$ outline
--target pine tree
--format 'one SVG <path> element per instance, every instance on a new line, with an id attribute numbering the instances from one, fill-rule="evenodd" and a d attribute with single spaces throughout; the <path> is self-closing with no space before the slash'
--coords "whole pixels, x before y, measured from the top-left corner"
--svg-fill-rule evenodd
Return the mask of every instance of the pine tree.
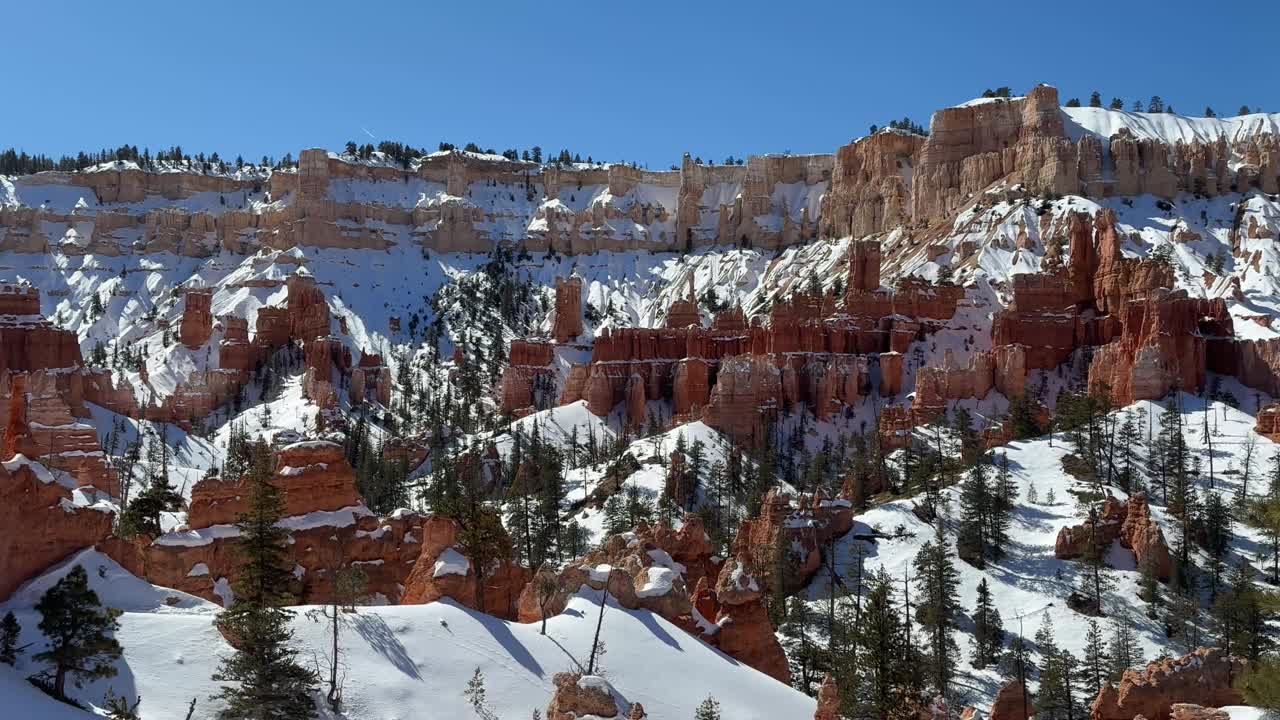
<path id="1" fill-rule="evenodd" d="M 985 560 L 988 554 L 988 538 L 991 503 L 991 495 L 987 482 L 983 465 L 979 464 L 972 467 L 960 490 L 960 518 L 956 544 L 959 558 L 979 568 L 985 567 Z"/>
<path id="2" fill-rule="evenodd" d="M 11 666 L 15 665 L 17 658 L 21 651 L 17 644 L 20 638 L 21 627 L 12 611 L 8 611 L 0 621 L 0 662 Z"/>
<path id="3" fill-rule="evenodd" d="M 936 527 L 935 540 L 925 543 L 915 557 L 914 564 L 919 590 L 915 618 L 926 629 L 929 652 L 929 661 L 933 690 L 940 696 L 947 697 L 951 679 L 954 674 L 958 651 L 953 635 L 955 619 L 960 610 L 957 593 L 959 574 L 952 562 L 948 544 L 939 523 Z"/>
<path id="4" fill-rule="evenodd" d="M 850 715 L 863 715 L 880 720 L 897 720 L 908 716 L 911 701 L 915 699 L 910 689 L 920 662 L 915 650 L 906 639 L 904 623 L 895 600 L 893 581 L 882 567 L 871 581 L 854 641 L 857 648 L 857 692 L 847 694 L 846 703 L 853 703 L 857 712 Z"/>
<path id="5" fill-rule="evenodd" d="M 1125 619 L 1112 619 L 1111 624 L 1110 639 L 1107 646 L 1107 656 L 1108 664 L 1107 679 L 1113 682 L 1118 682 L 1125 671 L 1141 663 L 1142 659 L 1141 647 L 1129 621 Z"/>
<path id="6" fill-rule="evenodd" d="M 1036 635 L 1036 644 L 1041 655 L 1040 672 L 1040 689 L 1036 699 L 1037 718 L 1042 716 L 1050 720 L 1075 717 L 1076 702 L 1072 685 L 1072 677 L 1076 670 L 1076 660 L 1070 652 L 1056 646 L 1051 618 L 1046 614 Z"/>
<path id="7" fill-rule="evenodd" d="M 40 675 L 41 680 L 48 682 L 48 689 L 57 699 L 66 700 L 66 680 L 70 676 L 77 688 L 85 681 L 114 677 L 118 671 L 112 663 L 123 655 L 121 646 L 109 633 L 118 629 L 119 610 L 103 609 L 96 592 L 89 587 L 87 574 L 82 566 L 77 564 L 41 597 L 35 608 L 42 615 L 38 627 L 48 640 L 47 649 L 32 656 L 34 662 L 51 664 L 51 668 Z"/>
<path id="8" fill-rule="evenodd" d="M 484 677 L 479 667 L 476 668 L 463 693 L 464 697 L 473 710 L 476 716 L 482 720 L 498 720 L 498 716 L 488 704 Z"/>
<path id="9" fill-rule="evenodd" d="M 1005 546 L 1009 541 L 1008 533 L 1016 503 L 1017 489 L 1009 470 L 1007 454 L 1001 453 L 995 461 L 996 474 L 993 482 L 989 526 L 990 546 L 989 551 L 992 556 L 998 558 L 1003 556 Z"/>
<path id="10" fill-rule="evenodd" d="M 1091 93 L 1089 101 L 1089 106 L 1091 107 L 1098 108 L 1102 107 L 1102 101 L 1100 92 L 1095 90 Z"/>
<path id="11" fill-rule="evenodd" d="M 1004 646 L 1005 633 L 998 609 L 993 605 L 989 585 L 985 576 L 977 587 L 977 595 L 973 612 L 974 633 L 971 642 L 973 647 L 972 662 L 974 668 L 980 670 L 998 661 Z"/>
<path id="12" fill-rule="evenodd" d="M 137 534 L 156 536 L 162 534 L 161 517 L 162 512 L 172 512 L 180 509 L 183 501 L 182 495 L 175 490 L 168 480 L 167 472 L 153 474 L 147 487 L 132 500 L 120 518 L 120 530 L 127 537 Z"/>
<path id="13" fill-rule="evenodd" d="M 1089 511 L 1089 518 L 1085 525 L 1088 530 L 1082 560 L 1084 570 L 1080 575 L 1077 591 L 1084 601 L 1077 609 L 1089 614 L 1100 615 L 1105 614 L 1103 602 L 1109 591 L 1113 586 L 1105 560 L 1105 554 L 1109 546 L 1099 534 L 1100 519 L 1096 509 L 1091 507 Z"/>
<path id="14" fill-rule="evenodd" d="M 292 599 L 289 589 L 294 579 L 287 561 L 287 533 L 276 524 L 283 513 L 283 500 L 279 491 L 270 484 L 270 450 L 262 444 L 252 449 L 249 474 L 250 490 L 248 508 L 236 521 L 241 536 L 236 548 L 241 558 L 240 573 L 233 586 L 236 596 L 235 603 L 220 614 L 217 622 L 224 634 L 235 639 L 235 652 L 223 659 L 212 679 L 225 683 L 214 697 L 226 703 L 219 716 L 227 720 L 300 720 L 312 718 L 316 713 L 311 697 L 317 681 L 316 673 L 300 664 L 297 651 L 289 645 L 293 635 L 288 622 L 294 613 L 284 608 Z"/>
<path id="15" fill-rule="evenodd" d="M 714 697 L 708 696 L 698 707 L 695 712 L 694 720 L 721 720 L 720 704 Z"/>
<path id="16" fill-rule="evenodd" d="M 1081 675 L 1083 682 L 1086 696 L 1096 696 L 1108 678 L 1111 665 L 1109 653 L 1100 624 L 1094 619 L 1089 619 L 1083 660 L 1081 667 Z"/>

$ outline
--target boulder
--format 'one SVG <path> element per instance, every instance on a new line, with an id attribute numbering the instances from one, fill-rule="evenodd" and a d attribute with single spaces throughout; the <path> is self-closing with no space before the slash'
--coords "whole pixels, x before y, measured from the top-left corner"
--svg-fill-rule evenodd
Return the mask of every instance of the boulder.
<path id="1" fill-rule="evenodd" d="M 556 674 L 553 679 L 555 691 L 551 701 L 546 710 L 546 720 L 581 720 L 587 718 L 613 718 L 619 716 L 619 711 L 608 682 L 602 677 L 598 676 L 564 672 Z"/>

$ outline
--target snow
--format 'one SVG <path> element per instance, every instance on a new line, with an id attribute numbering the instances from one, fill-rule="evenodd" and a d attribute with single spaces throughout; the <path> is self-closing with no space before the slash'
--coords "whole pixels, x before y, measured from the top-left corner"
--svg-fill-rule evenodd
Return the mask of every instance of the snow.
<path id="1" fill-rule="evenodd" d="M 1258 113 L 1232 117 L 1190 117 L 1169 113 L 1148 113 L 1088 107 L 1064 107 L 1067 134 L 1073 141 L 1077 141 L 1085 132 L 1107 140 L 1122 129 L 1127 129 L 1139 139 L 1154 139 L 1173 145 L 1179 142 L 1213 143 L 1224 136 L 1230 144 L 1266 133 L 1280 134 L 1280 113 Z"/>
<path id="2" fill-rule="evenodd" d="M 483 673 L 489 702 L 499 717 L 528 717 L 533 709 L 544 710 L 554 691 L 552 676 L 567 669 L 583 670 L 596 627 L 600 592 L 571 597 L 565 613 L 547 620 L 547 636 L 539 635 L 539 626 L 505 622 L 446 601 L 423 605 L 362 607 L 348 618 L 340 639 L 347 674 L 344 687 L 344 716 L 364 720 L 405 720 L 430 707 L 430 717 L 453 718 L 473 716 L 462 692 L 476 667 Z M 600 678 L 587 677 L 584 687 L 603 687 L 621 701 L 624 717 L 631 702 L 641 702 L 652 720 L 687 720 L 707 694 L 719 699 L 724 716 L 742 720 L 771 720 L 812 717 L 815 701 L 730 658 L 649 611 L 623 609 L 610 601 L 600 633 L 607 647 Z M 191 698 L 198 698 L 193 720 L 213 720 L 219 707 L 210 698 L 219 686 L 210 678 L 220 658 L 231 651 L 206 612 L 183 610 L 167 613 L 125 611 L 116 636 L 125 650 L 115 678 L 93 682 L 71 692 L 82 701 L 99 702 L 109 687 L 119 695 L 142 696 L 142 720 L 167 720 L 184 717 Z M 29 652 L 19 662 L 17 674 L 0 665 L 0 693 L 9 708 L 32 708 L 24 717 L 59 720 L 87 717 L 39 694 L 17 678 L 34 671 Z M 327 625 L 309 620 L 301 606 L 291 624 L 304 658 L 321 652 L 330 641 Z M 22 643 L 40 642 L 36 614 L 28 607 L 14 609 L 23 627 Z"/>
<path id="3" fill-rule="evenodd" d="M 674 581 L 680 576 L 674 570 L 657 566 L 646 568 L 646 575 L 643 585 L 636 592 L 637 597 L 643 598 L 660 597 L 672 593 Z"/>
<path id="4" fill-rule="evenodd" d="M 183 592 L 152 585 L 131 574 L 109 557 L 93 549 L 84 549 L 20 587 L 2 606 L 10 609 L 33 607 L 43 595 L 77 565 L 85 569 L 90 588 L 97 593 L 100 601 L 106 607 L 116 608 L 126 612 L 166 614 L 177 613 L 206 615 L 218 611 L 218 606 L 203 599 Z"/>
<path id="5" fill-rule="evenodd" d="M 470 561 L 454 548 L 450 547 L 445 549 L 440 555 L 433 567 L 433 579 L 449 575 L 455 575 L 466 576 L 470 570 Z"/>
<path id="6" fill-rule="evenodd" d="M 1011 443 L 997 450 L 1006 455 L 1019 500 L 1013 516 L 1006 556 L 981 570 L 955 559 L 961 605 L 971 608 L 979 581 L 986 579 L 1007 631 L 1017 634 L 1019 627 L 1011 618 L 1026 615 L 1022 631 L 1031 638 L 1045 615 L 1052 619 L 1058 644 L 1078 655 L 1083 652 L 1088 618 L 1069 609 L 1063 600 L 1076 585 L 1081 563 L 1055 559 L 1054 544 L 1061 527 L 1083 523 L 1086 513 L 1073 493 L 1088 489 L 1062 470 L 1062 459 L 1072 449 L 1061 435 Z M 1251 436 L 1257 442 L 1250 496 L 1265 492 L 1264 469 L 1280 451 L 1280 446 L 1255 435 L 1253 416 L 1216 401 L 1207 408 L 1197 396 L 1182 394 L 1184 435 L 1192 453 L 1207 454 L 1202 425 L 1207 420 L 1213 440 L 1216 489 L 1200 488 L 1199 493 L 1218 492 L 1230 504 L 1239 491 L 1244 443 Z M 912 513 L 913 498 L 887 502 L 854 517 L 854 529 L 836 543 L 837 570 L 846 580 L 853 575 L 852 546 L 860 543 L 865 554 L 865 574 L 882 567 L 898 579 L 908 572 L 921 545 L 934 538 L 934 529 Z M 1162 624 L 1145 616 L 1146 605 L 1138 599 L 1139 573 L 1131 552 L 1115 544 L 1107 556 L 1115 586 L 1106 596 L 1104 629 L 1109 618 L 1130 624 L 1136 633 L 1145 659 L 1150 660 L 1163 653 L 1176 655 L 1189 651 L 1167 638 Z M 968 651 L 970 626 L 963 623 L 955 638 L 961 650 L 960 683 L 971 692 L 968 700 L 986 708 L 1002 680 L 994 669 L 973 670 Z M 1143 401 L 1119 411 L 1133 418 L 1142 433 L 1141 445 L 1132 448 L 1140 467 L 1148 467 L 1147 423 L 1158 429 L 1159 404 Z M 1251 555 L 1246 549 L 1265 542 L 1259 532 L 1236 522 L 1234 550 L 1226 562 L 1233 565 L 1240 554 Z M 1157 489 L 1151 496 L 1151 511 L 1171 546 L 1176 536 L 1176 520 L 1170 520 Z M 808 601 L 825 612 L 830 586 L 826 574 L 819 572 L 808 588 Z M 1253 397 L 1231 379 L 1217 378 L 1223 390 L 1247 401 L 1249 411 L 1253 409 Z M 943 491 L 944 501 L 954 510 L 960 506 L 958 486 Z M 955 523 L 946 524 L 948 541 L 954 546 Z M 1028 488 L 1034 486 L 1040 503 L 1028 503 Z M 1123 500 L 1126 494 L 1112 486 L 1107 490 Z M 1046 504 L 1050 491 L 1056 503 Z"/>

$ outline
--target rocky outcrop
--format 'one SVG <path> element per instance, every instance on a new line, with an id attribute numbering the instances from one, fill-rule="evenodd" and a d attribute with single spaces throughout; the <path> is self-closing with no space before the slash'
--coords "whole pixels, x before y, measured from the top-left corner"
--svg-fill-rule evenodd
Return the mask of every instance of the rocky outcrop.
<path id="1" fill-rule="evenodd" d="M 1272 403 L 1258 410 L 1254 432 L 1275 442 L 1280 442 L 1280 403 Z"/>
<path id="2" fill-rule="evenodd" d="M 1204 707 L 1198 704 L 1184 703 L 1177 703 L 1171 706 L 1171 720 L 1230 720 L 1231 716 L 1228 711 Z"/>
<path id="3" fill-rule="evenodd" d="M 355 488 L 355 476 L 340 445 L 326 441 L 306 441 L 284 446 L 275 455 L 275 469 L 270 483 L 283 493 L 284 516 L 300 516 L 313 512 L 330 512 L 364 504 Z M 189 528 L 196 529 L 235 522 L 238 516 L 248 510 L 248 498 L 250 491 L 245 479 L 212 477 L 201 480 L 192 487 L 187 524 Z"/>
<path id="4" fill-rule="evenodd" d="M 553 679 L 555 691 L 551 701 L 546 710 L 546 720 L 584 720 L 588 718 L 614 718 L 619 716 L 619 710 L 608 683 L 603 677 L 565 672 L 556 674 Z"/>
<path id="5" fill-rule="evenodd" d="M 554 589 L 549 596 L 541 596 L 538 582 L 531 582 L 521 593 L 518 604 L 519 621 L 533 623 L 562 612 L 571 596 L 585 587 L 599 591 L 607 587 L 611 599 L 623 607 L 652 611 L 738 660 L 786 683 L 789 679 L 788 666 L 761 599 L 761 584 L 750 574 L 745 557 L 722 562 L 716 557 L 702 523 L 696 515 L 686 515 L 680 529 L 640 525 L 632 532 L 609 537 L 598 548 L 553 576 L 548 569 L 539 572 L 553 581 Z"/>
<path id="6" fill-rule="evenodd" d="M 355 489 L 355 474 L 337 444 L 323 441 L 307 441 L 284 446 L 277 451 L 271 484 L 283 491 L 284 517 L 278 524 L 288 532 L 287 561 L 293 565 L 295 582 L 287 590 L 301 603 L 324 603 L 332 600 L 338 571 L 358 567 L 367 577 L 365 601 L 398 602 L 410 571 L 421 552 L 424 517 L 402 510 L 381 518 L 367 510 Z M 201 480 L 193 487 L 188 524 L 156 538 L 142 536 L 130 541 L 111 538 L 99 547 L 140 578 L 226 604 L 242 563 L 237 547 L 239 533 L 234 524 L 237 514 L 245 509 L 250 489 L 243 482 L 214 479 Z"/>
<path id="7" fill-rule="evenodd" d="M 1028 698 L 1021 683 L 1015 680 L 1007 683 L 1000 688 L 993 701 L 989 720 L 1027 720 L 1035 714 L 1035 706 L 1034 701 Z"/>
<path id="8" fill-rule="evenodd" d="M 1243 704 L 1240 691 L 1233 687 L 1234 680 L 1247 670 L 1247 662 L 1218 648 L 1201 648 L 1178 659 L 1166 659 L 1151 663 L 1142 671 L 1126 670 L 1118 687 L 1109 683 L 1101 690 L 1091 707 L 1091 720 L 1129 720 L 1139 715 L 1152 720 L 1170 720 L 1174 704 L 1194 703 L 1212 707 Z"/>
<path id="9" fill-rule="evenodd" d="M 739 356 L 723 361 L 702 418 L 707 425 L 721 431 L 740 443 L 751 447 L 764 442 L 769 420 L 781 407 L 783 396 L 783 372 L 768 359 L 760 356 Z"/>
<path id="10" fill-rule="evenodd" d="M 530 577 L 530 572 L 508 559 L 495 560 L 479 578 L 475 565 L 465 554 L 465 549 L 457 543 L 461 528 L 455 520 L 441 516 L 430 516 L 423 521 L 421 551 L 404 585 L 404 592 L 400 600 L 401 604 L 425 604 L 447 597 L 463 605 L 504 619 L 513 620 L 518 617 L 518 600 Z"/>
<path id="11" fill-rule="evenodd" d="M 555 371 L 551 366 L 555 350 L 551 344 L 526 341 L 512 341 L 509 352 L 509 362 L 500 379 L 498 391 L 501 412 L 513 414 L 530 412 L 534 409 L 542 407 L 540 396 L 549 395 L 550 381 Z"/>
<path id="12" fill-rule="evenodd" d="M 28 373 L 11 373 L 0 369 L 0 460 L 20 455 L 37 461 L 51 469 L 66 473 L 75 486 L 95 488 L 111 495 L 119 495 L 118 479 L 99 443 L 97 431 L 94 426 L 79 419 L 89 415 L 84 403 L 82 378 L 78 373 L 55 370 L 44 370 Z"/>
<path id="13" fill-rule="evenodd" d="M 1120 317 L 1121 331 L 1116 340 L 1098 349 L 1090 366 L 1089 385 L 1096 390 L 1107 388 L 1114 402 L 1121 406 L 1140 400 L 1158 400 L 1176 388 L 1190 392 L 1199 391 L 1204 385 L 1207 366 L 1207 337 L 1232 335 L 1231 319 L 1224 301 L 1189 298 L 1184 291 L 1154 290 L 1143 299 L 1128 301 Z"/>
<path id="14" fill-rule="evenodd" d="M 1123 547 L 1133 551 L 1138 567 L 1148 567 L 1161 580 L 1167 581 L 1171 577 L 1172 563 L 1168 545 L 1158 524 L 1151 518 L 1147 497 L 1144 493 L 1135 493 L 1125 502 L 1108 495 L 1095 523 L 1087 519 L 1082 525 L 1061 528 L 1055 543 L 1055 556 L 1061 559 L 1076 559 L 1084 556 L 1089 547 L 1092 539 L 1103 552 L 1117 539 Z"/>
<path id="15" fill-rule="evenodd" d="M 813 720 L 841 720 L 841 699 L 839 689 L 834 677 L 827 672 L 820 687 L 817 699 L 818 703 Z"/>
<path id="16" fill-rule="evenodd" d="M 188 288 L 184 295 L 184 309 L 179 330 L 179 341 L 190 350 L 198 349 L 208 342 L 213 326 L 213 318 L 211 309 L 212 295 L 212 290 L 205 288 Z"/>
<path id="17" fill-rule="evenodd" d="M 113 515 L 106 506 L 88 507 L 74 503 L 72 491 L 58 482 L 49 470 L 20 456 L 6 458 L 0 464 L 0 601 L 4 600 L 23 583 L 80 549 L 91 546 L 107 537 L 111 530 Z"/>
<path id="18" fill-rule="evenodd" d="M 38 290 L 26 285 L 0 283 L 0 373 L 7 371 L 34 371 L 58 368 L 69 368 L 83 365 L 79 344 L 75 334 L 56 327 L 40 315 Z"/>

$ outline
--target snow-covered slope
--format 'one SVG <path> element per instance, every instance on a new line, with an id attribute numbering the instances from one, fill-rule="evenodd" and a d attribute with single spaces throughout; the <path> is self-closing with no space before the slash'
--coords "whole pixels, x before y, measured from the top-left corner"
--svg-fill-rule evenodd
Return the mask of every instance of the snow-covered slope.
<path id="1" fill-rule="evenodd" d="M 583 671 L 598 619 L 599 593 L 573 597 L 566 612 L 548 621 L 545 637 L 537 626 L 509 623 L 445 601 L 428 605 L 362 608 L 344 617 L 340 654 L 345 670 L 343 718 L 350 720 L 409 720 L 415 718 L 467 718 L 473 715 L 462 694 L 476 667 L 484 674 L 488 700 L 500 718 L 522 718 L 546 707 L 553 693 L 552 676 L 561 671 Z M 720 701 L 725 717 L 746 720 L 802 719 L 812 716 L 815 701 L 730 658 L 650 612 L 625 610 L 610 602 L 604 613 L 601 637 L 606 649 L 600 664 L 622 708 L 640 701 L 652 720 L 686 720 L 709 694 Z M 105 605 L 126 608 L 117 637 L 125 652 L 116 678 L 91 683 L 73 693 L 80 701 L 99 705 L 108 688 L 125 697 L 142 696 L 142 720 L 170 720 L 184 717 L 192 697 L 197 699 L 196 720 L 215 718 L 218 705 L 209 699 L 219 686 L 210 676 L 229 648 L 213 626 L 209 603 L 152 606 L 151 598 L 181 594 L 118 575 L 118 570 L 94 552 L 79 556 Z M 0 665 L 0 694 L 9 708 L 22 707 L 30 720 L 68 720 L 85 716 L 49 700 Z M 292 625 L 304 658 L 321 656 L 330 641 L 327 626 L 307 618 L 307 607 L 300 607 Z M 23 642 L 42 643 L 27 593 L 10 602 L 24 628 Z M 62 569 L 33 582 L 32 589 L 52 584 Z M 27 674 L 35 670 L 28 653 L 16 671 Z M 108 582 L 96 579 L 99 565 L 107 564 Z"/>

